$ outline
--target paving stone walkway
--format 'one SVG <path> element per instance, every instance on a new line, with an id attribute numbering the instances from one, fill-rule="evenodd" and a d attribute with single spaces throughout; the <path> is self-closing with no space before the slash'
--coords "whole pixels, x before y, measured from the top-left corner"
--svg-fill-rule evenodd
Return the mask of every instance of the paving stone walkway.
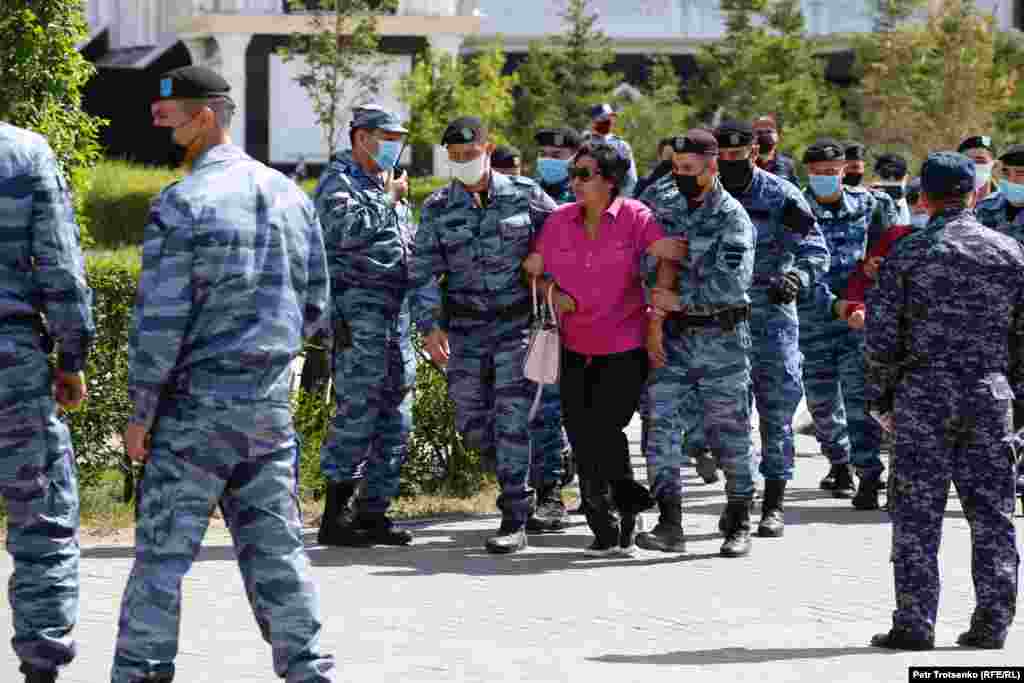
<path id="1" fill-rule="evenodd" d="M 354 682 L 427 681 L 755 681 L 906 682 L 910 665 L 987 666 L 1024 665 L 1024 627 L 1014 627 L 1007 649 L 996 653 L 956 648 L 955 637 L 966 625 L 973 606 L 969 557 L 969 530 L 954 494 L 950 499 L 942 551 L 943 593 L 935 652 L 907 654 L 881 651 L 865 645 L 872 634 L 888 628 L 894 599 L 888 556 L 891 532 L 885 512 L 860 512 L 816 489 L 827 466 L 811 437 L 798 437 L 799 456 L 782 539 L 756 539 L 750 557 L 730 560 L 718 556 L 717 516 L 725 500 L 721 484 L 705 486 L 691 469 L 687 470 L 684 521 L 690 544 L 684 556 L 639 552 L 635 558 L 596 560 L 581 555 L 590 538 L 581 517 L 567 533 L 532 538 L 529 551 L 510 557 L 492 557 L 482 550 L 483 539 L 497 524 L 495 516 L 427 521 L 415 524 L 418 539 L 410 549 L 326 549 L 316 546 L 312 529 L 306 537 L 322 598 L 325 648 L 338 659 L 337 680 Z M 196 565 L 184 584 L 184 612 L 177 680 L 186 683 L 271 683 L 270 649 L 260 639 L 247 603 L 227 535 L 211 532 Z M 108 680 L 120 597 L 131 563 L 131 547 L 91 546 L 83 549 L 81 621 L 77 633 L 81 655 L 59 680 L 71 683 L 101 683 Z M 0 682 L 17 681 L 16 661 L 6 644 L 11 636 L 9 606 L 0 602 Z M 10 572 L 9 556 L 0 556 L 0 578 Z"/>

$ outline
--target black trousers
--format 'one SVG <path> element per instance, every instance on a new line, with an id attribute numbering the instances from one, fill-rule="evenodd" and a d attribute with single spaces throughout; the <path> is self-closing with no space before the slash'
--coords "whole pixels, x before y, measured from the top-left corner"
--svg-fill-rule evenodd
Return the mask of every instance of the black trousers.
<path id="1" fill-rule="evenodd" d="M 635 486 L 623 488 L 623 483 L 631 479 L 628 440 L 624 431 L 638 408 L 640 397 L 648 375 L 648 358 L 645 350 L 641 348 L 621 353 L 597 356 L 586 356 L 563 348 L 560 385 L 563 420 L 577 463 L 588 522 L 598 539 L 611 541 L 613 534 L 617 540 L 618 530 L 617 511 L 632 515 L 631 511 L 616 493 L 623 491 L 635 491 Z"/>

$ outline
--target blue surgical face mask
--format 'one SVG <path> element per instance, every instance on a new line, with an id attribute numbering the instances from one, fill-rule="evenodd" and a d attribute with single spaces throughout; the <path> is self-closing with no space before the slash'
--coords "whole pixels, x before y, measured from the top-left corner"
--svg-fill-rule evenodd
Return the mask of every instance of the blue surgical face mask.
<path id="1" fill-rule="evenodd" d="M 812 191 L 816 197 L 830 197 L 839 193 L 842 187 L 842 176 L 836 175 L 809 175 L 809 183 Z"/>
<path id="2" fill-rule="evenodd" d="M 918 229 L 926 227 L 931 217 L 926 213 L 915 213 L 911 215 L 911 224 L 913 228 Z"/>
<path id="3" fill-rule="evenodd" d="M 569 160 L 544 157 L 537 158 L 537 170 L 541 179 L 545 184 L 552 185 L 565 181 L 568 177 Z"/>
<path id="4" fill-rule="evenodd" d="M 1024 205 L 1024 184 L 1014 183 L 1003 179 L 1001 188 L 1010 204 L 1016 206 L 1020 206 Z"/>
<path id="5" fill-rule="evenodd" d="M 378 142 L 378 149 L 376 153 L 371 153 L 371 156 L 381 171 L 388 171 L 394 168 L 399 158 L 403 148 L 403 143 L 399 140 L 392 140 L 380 139 Z"/>

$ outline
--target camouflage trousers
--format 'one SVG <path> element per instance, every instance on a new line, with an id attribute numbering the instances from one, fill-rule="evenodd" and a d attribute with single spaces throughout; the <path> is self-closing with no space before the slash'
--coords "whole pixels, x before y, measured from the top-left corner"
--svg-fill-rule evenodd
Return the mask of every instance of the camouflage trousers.
<path id="1" fill-rule="evenodd" d="M 733 332 L 727 333 L 717 328 L 697 328 L 678 335 L 665 332 L 666 365 L 652 371 L 647 387 L 649 422 L 645 450 L 648 472 L 653 472 L 652 491 L 657 499 L 681 497 L 681 460 L 680 435 L 683 428 L 682 411 L 688 406 L 699 406 L 709 446 L 726 474 L 726 490 L 729 500 L 749 501 L 755 493 L 751 469 L 752 447 L 750 424 L 750 364 L 747 353 L 750 347 L 749 327 L 741 322 Z"/>
<path id="2" fill-rule="evenodd" d="M 794 306 L 768 303 L 767 297 L 756 297 L 750 324 L 752 343 L 750 354 L 751 370 L 751 400 L 757 407 L 761 440 L 760 457 L 752 456 L 752 466 L 764 479 L 790 481 L 794 475 L 795 451 L 792 422 L 803 393 L 801 373 L 802 357 L 798 343 L 799 327 Z M 682 409 L 683 428 L 686 435 L 686 449 L 691 453 L 703 451 L 706 447 L 703 412 L 694 400 Z"/>
<path id="3" fill-rule="evenodd" d="M 8 586 L 14 631 L 12 645 L 18 658 L 36 669 L 51 670 L 70 663 L 77 652 L 71 633 L 79 614 L 79 500 L 76 468 L 68 428 L 58 417 L 51 387 L 51 372 L 37 333 L 23 327 L 4 326 L 0 331 L 0 491 L 7 510 L 7 549 L 13 559 L 14 569 Z"/>
<path id="4" fill-rule="evenodd" d="M 568 444 L 563 428 L 561 398 L 558 384 L 544 386 L 542 391 L 541 402 L 536 416 L 530 426 L 531 449 L 532 457 L 530 480 L 533 487 L 540 489 L 560 485 L 563 473 L 563 452 Z"/>
<path id="5" fill-rule="evenodd" d="M 524 524 L 529 514 L 533 492 L 529 485 L 530 451 L 528 428 L 528 414 L 536 386 L 524 377 L 523 370 L 527 344 L 528 317 L 524 316 L 513 320 L 488 321 L 452 319 L 449 335 L 450 357 L 448 368 L 448 393 L 455 406 L 456 427 L 470 446 L 484 452 L 493 451 L 496 459 L 497 477 L 501 492 L 498 498 L 498 507 L 506 521 Z"/>
<path id="6" fill-rule="evenodd" d="M 140 490 L 141 500 L 136 532 L 135 560 L 122 600 L 111 683 L 131 683 L 154 674 L 174 672 L 174 660 L 178 651 L 182 581 L 197 556 L 214 507 L 220 502 L 231 534 L 247 595 L 262 637 L 271 645 L 274 672 L 289 683 L 326 683 L 333 680 L 333 658 L 320 652 L 321 624 L 318 597 L 301 536 L 302 528 L 295 485 L 295 439 L 280 438 L 291 428 L 289 406 L 257 403 L 238 409 L 216 411 L 193 404 L 176 406 L 173 415 L 162 414 L 151 436 L 151 448 Z"/>
<path id="7" fill-rule="evenodd" d="M 1019 557 L 1013 516 L 1015 511 L 1015 457 L 1009 443 L 1011 390 L 1004 375 L 990 375 L 981 381 L 965 382 L 963 375 L 922 373 L 905 377 L 895 396 L 895 454 L 892 462 L 893 478 L 889 508 L 893 533 L 892 556 L 897 606 L 893 616 L 894 625 L 922 638 L 934 636 L 940 589 L 938 553 L 950 481 L 955 485 L 972 534 L 972 571 L 977 611 L 985 616 L 982 621 L 991 625 L 997 637 L 1005 637 L 1014 619 L 1018 596 Z"/>
<path id="8" fill-rule="evenodd" d="M 881 443 L 881 427 L 865 412 L 864 333 L 850 328 L 843 321 L 824 321 L 801 311 L 800 348 L 804 355 L 803 378 L 808 408 L 812 416 L 817 439 L 823 452 L 833 464 L 852 463 L 861 476 L 879 476 L 884 468 L 879 455 Z"/>
<path id="9" fill-rule="evenodd" d="M 416 374 L 416 361 L 411 342 L 408 311 L 362 301 L 360 306 L 346 306 L 347 310 L 357 312 L 347 321 L 348 339 L 336 339 L 334 357 L 334 388 L 337 411 L 321 451 L 321 470 L 327 479 L 334 482 L 365 482 L 358 505 L 365 512 L 385 512 L 399 491 L 401 468 L 406 459 L 412 427 L 413 388 Z M 350 299 L 357 293 L 350 291 L 344 294 Z"/>

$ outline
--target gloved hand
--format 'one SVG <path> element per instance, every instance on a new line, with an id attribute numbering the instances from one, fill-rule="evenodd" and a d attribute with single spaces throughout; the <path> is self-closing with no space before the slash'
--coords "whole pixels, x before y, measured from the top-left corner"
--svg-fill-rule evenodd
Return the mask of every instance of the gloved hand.
<path id="1" fill-rule="evenodd" d="M 788 304 L 796 299 L 801 289 L 802 284 L 798 275 L 794 271 L 789 271 L 771 285 L 769 291 L 769 297 L 773 303 Z"/>

